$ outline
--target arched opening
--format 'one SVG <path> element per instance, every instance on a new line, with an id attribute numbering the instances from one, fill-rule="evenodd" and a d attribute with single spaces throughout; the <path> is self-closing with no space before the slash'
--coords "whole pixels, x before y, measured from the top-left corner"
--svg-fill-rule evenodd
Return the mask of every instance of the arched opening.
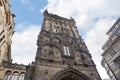
<path id="1" fill-rule="evenodd" d="M 87 76 L 80 72 L 76 70 L 72 69 L 67 69 L 65 70 L 64 70 L 60 72 L 55 75 L 54 76 L 51 80 L 90 80 Z"/>
<path id="2" fill-rule="evenodd" d="M 5 80 L 10 80 L 11 75 L 11 71 L 7 71 L 5 74 L 4 78 L 2 79 Z"/>
<path id="3" fill-rule="evenodd" d="M 78 75 L 78 74 L 71 72 L 67 72 L 67 73 L 60 77 L 59 80 L 86 80 L 81 76 Z"/>
<path id="4" fill-rule="evenodd" d="M 12 76 L 12 79 L 10 80 L 17 80 L 19 75 L 19 73 L 18 72 L 14 72 Z"/>
<path id="5" fill-rule="evenodd" d="M 24 80 L 25 76 L 25 73 L 23 71 L 20 75 L 19 80 Z"/>

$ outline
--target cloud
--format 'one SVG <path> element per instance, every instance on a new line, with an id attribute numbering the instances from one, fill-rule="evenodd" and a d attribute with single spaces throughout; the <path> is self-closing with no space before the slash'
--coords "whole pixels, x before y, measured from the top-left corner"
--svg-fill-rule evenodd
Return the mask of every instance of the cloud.
<path id="1" fill-rule="evenodd" d="M 106 74 L 105 69 L 103 69 L 101 65 L 101 61 L 102 57 L 101 54 L 103 51 L 102 52 L 101 48 L 106 41 L 108 37 L 105 33 L 108 31 L 115 21 L 116 20 L 114 20 L 110 18 L 105 19 L 107 18 L 103 19 L 101 19 L 95 23 L 95 28 L 94 28 L 90 30 L 89 31 L 86 35 L 85 37 L 85 41 L 91 54 L 92 54 L 93 59 L 95 62 L 97 66 L 97 68 L 102 78 L 107 78 L 108 76 Z"/>
<path id="2" fill-rule="evenodd" d="M 23 27 L 25 28 L 23 30 L 19 32 L 15 32 L 14 36 L 13 34 L 12 43 L 12 56 L 13 62 L 16 62 L 21 64 L 22 63 L 27 64 L 32 62 L 33 61 L 34 61 L 37 48 L 37 44 L 36 46 L 37 41 L 37 37 L 40 31 L 40 26 L 36 25 L 30 25 L 26 28 L 25 29 L 26 26 Z M 18 25 L 18 27 L 18 29 L 20 25 L 23 26 L 23 25 L 20 24 L 15 26 L 17 27 Z"/>
<path id="3" fill-rule="evenodd" d="M 120 1 L 118 0 L 79 0 L 48 0 L 48 4 L 42 9 L 40 11 L 42 12 L 47 8 L 50 13 L 58 14 L 59 15 L 68 18 L 71 16 L 75 19 L 79 30 L 80 30 L 80 34 L 85 33 L 87 34 L 81 36 L 85 38 L 84 39 L 91 53 L 96 64 L 100 74 L 102 78 L 106 78 L 108 77 L 105 72 L 105 71 L 101 66 L 101 57 L 100 55 L 102 52 L 101 48 L 105 41 L 107 40 L 108 36 L 105 34 L 107 31 L 112 25 L 116 19 L 117 18 L 119 17 L 120 13 L 119 9 L 120 5 Z M 40 26 L 36 25 L 30 25 L 18 24 L 17 26 L 16 24 L 16 29 L 20 31 L 14 33 L 12 40 L 12 54 L 13 62 L 22 63 L 27 64 L 34 60 L 36 52 L 37 46 L 36 47 L 37 36 L 40 30 Z M 35 8 L 29 5 L 28 4 L 29 3 L 28 0 L 21 0 L 22 5 L 23 4 L 27 4 L 31 11 L 32 10 L 34 11 Z M 29 27 L 26 27 L 27 26 Z"/>
<path id="4" fill-rule="evenodd" d="M 32 11 L 36 11 L 35 7 L 31 6 L 30 7 L 31 12 Z"/>
<path id="5" fill-rule="evenodd" d="M 32 11 L 36 11 L 36 9 L 33 5 L 32 3 L 31 5 L 32 2 L 28 0 L 21 0 L 21 2 L 24 6 L 25 8 L 31 10 Z"/>
<path id="6" fill-rule="evenodd" d="M 21 0 L 21 3 L 24 4 L 28 4 L 29 3 L 28 0 Z"/>
<path id="7" fill-rule="evenodd" d="M 113 1 L 111 0 L 48 0 L 48 4 L 44 7 L 44 9 L 39 10 L 42 12 L 47 8 L 49 12 L 57 14 L 61 16 L 69 18 L 69 16 L 73 16 L 75 19 L 77 23 L 77 26 L 85 30 L 89 30 L 91 27 L 95 27 L 93 26 L 95 21 L 95 20 L 100 18 L 107 17 L 119 17 L 120 13 L 119 9 L 120 5 L 120 1 L 118 0 Z M 89 27 L 88 25 L 89 23 Z"/>
<path id="8" fill-rule="evenodd" d="M 108 37 L 106 34 L 106 33 L 117 19 L 120 15 L 119 6 L 120 8 L 120 1 L 118 0 L 85 0 L 48 0 L 48 4 L 42 9 L 39 11 L 42 12 L 47 8 L 50 13 L 52 13 L 68 18 L 71 16 L 76 20 L 76 23 L 80 32 L 80 34 L 87 33 L 81 36 L 84 37 L 86 43 L 91 53 L 96 64 L 100 74 L 103 79 L 108 77 L 104 69 L 102 68 L 101 63 L 101 55 L 102 51 L 101 48 L 103 44 L 104 44 Z"/>

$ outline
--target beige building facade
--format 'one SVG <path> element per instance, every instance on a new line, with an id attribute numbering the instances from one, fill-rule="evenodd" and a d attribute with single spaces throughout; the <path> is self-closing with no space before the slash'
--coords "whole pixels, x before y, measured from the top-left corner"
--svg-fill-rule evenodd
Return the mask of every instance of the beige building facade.
<path id="1" fill-rule="evenodd" d="M 3 60 L 6 61 L 12 62 L 11 61 L 11 39 L 14 32 L 14 19 L 13 21 L 14 16 L 10 11 L 10 9 L 9 0 L 0 0 L 0 66 Z"/>
<path id="2" fill-rule="evenodd" d="M 26 70 L 26 66 L 22 64 L 12 63 L 7 62 L 9 61 L 3 61 L 2 63 L 2 67 L 0 69 L 0 80 L 24 80 L 25 78 Z"/>
<path id="3" fill-rule="evenodd" d="M 102 65 L 106 70 L 111 80 L 120 80 L 120 18 L 119 18 L 107 33 L 107 34 L 109 37 L 105 44 L 104 44 L 102 48 L 104 51 L 102 54 L 102 56 L 103 58 L 101 63 Z"/>
<path id="4" fill-rule="evenodd" d="M 10 8 L 9 0 L 0 0 L 0 80 L 24 80 L 26 71 L 26 66 L 22 64 L 12 63 L 11 54 L 11 50 L 12 36 L 14 32 L 14 26 L 15 24 L 13 19 L 15 15 L 11 13 Z"/>

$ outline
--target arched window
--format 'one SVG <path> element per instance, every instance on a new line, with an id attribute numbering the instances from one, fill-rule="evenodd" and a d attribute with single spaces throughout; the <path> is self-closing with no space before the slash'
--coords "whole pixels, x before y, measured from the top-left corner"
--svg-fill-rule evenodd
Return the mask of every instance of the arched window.
<path id="1" fill-rule="evenodd" d="M 12 79 L 10 80 L 17 80 L 18 76 L 18 72 L 14 72 L 12 76 Z"/>
<path id="2" fill-rule="evenodd" d="M 11 75 L 11 71 L 7 71 L 5 75 L 3 80 L 10 80 Z"/>
<path id="3" fill-rule="evenodd" d="M 24 80 L 25 76 L 25 74 L 23 73 L 21 73 L 19 79 L 20 80 Z"/>

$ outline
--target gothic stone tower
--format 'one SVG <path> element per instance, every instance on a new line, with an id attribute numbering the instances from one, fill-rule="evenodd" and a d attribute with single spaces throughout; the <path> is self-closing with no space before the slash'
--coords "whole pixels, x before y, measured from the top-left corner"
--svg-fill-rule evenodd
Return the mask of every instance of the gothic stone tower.
<path id="1" fill-rule="evenodd" d="M 38 47 L 36 56 L 35 67 L 34 80 L 101 80 L 101 79 L 96 69 L 96 67 L 91 58 L 91 56 L 84 42 L 79 35 L 77 29 L 74 19 L 68 19 L 52 14 L 48 13 L 47 10 L 44 13 L 44 19 L 41 31 L 38 37 L 38 39 L 37 43 Z"/>

